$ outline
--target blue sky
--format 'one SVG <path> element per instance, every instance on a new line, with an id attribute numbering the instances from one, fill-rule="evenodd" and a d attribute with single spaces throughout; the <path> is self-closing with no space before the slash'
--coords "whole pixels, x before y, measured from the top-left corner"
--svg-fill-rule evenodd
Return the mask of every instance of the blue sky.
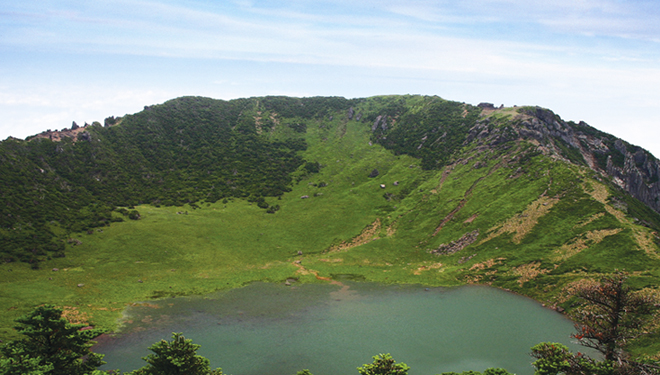
<path id="1" fill-rule="evenodd" d="M 508 105 L 539 105 L 551 109 L 566 120 L 583 121 L 660 155 L 660 2 L 652 1 L 594 0 L 486 0 L 438 1 L 412 0 L 222 1 L 30 1 L 0 0 L 0 139 L 13 136 L 22 138 L 45 130 L 70 127 L 73 120 L 80 124 L 136 112 L 146 106 L 184 95 L 197 95 L 223 99 L 267 95 L 364 97 L 385 94 L 426 94 L 476 104 L 483 101 Z"/>

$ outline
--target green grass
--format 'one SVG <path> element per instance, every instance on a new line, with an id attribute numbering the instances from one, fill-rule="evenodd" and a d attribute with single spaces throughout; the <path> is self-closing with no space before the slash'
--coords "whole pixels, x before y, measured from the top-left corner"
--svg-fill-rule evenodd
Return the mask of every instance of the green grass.
<path id="1" fill-rule="evenodd" d="M 483 154 L 468 148 L 454 158 L 457 163 L 440 188 L 439 183 L 444 171 L 423 171 L 417 159 L 392 153 L 370 142 L 369 125 L 347 120 L 343 113 L 334 113 L 332 121 L 313 119 L 291 119 L 307 124 L 307 133 L 295 133 L 307 140 L 309 146 L 302 156 L 323 166 L 318 174 L 297 173 L 301 180 L 280 198 L 267 198 L 268 204 L 282 206 L 274 215 L 244 200 L 199 204 L 201 208 L 138 206 L 141 220 L 115 223 L 89 235 L 81 232 L 72 236 L 83 243 L 77 246 L 67 245 L 66 257 L 44 262 L 40 270 L 31 270 L 27 264 L 5 264 L 0 266 L 0 339 L 13 338 L 13 319 L 44 303 L 75 307 L 90 316 L 90 323 L 110 329 L 120 328 L 123 307 L 136 302 L 170 296 L 208 293 L 217 290 L 235 288 L 257 280 L 280 282 L 292 277 L 304 282 L 326 282 L 309 273 L 301 274 L 293 261 L 300 260 L 303 267 L 323 277 L 349 275 L 355 279 L 389 283 L 413 283 L 429 285 L 461 285 L 476 276 L 479 280 L 551 303 L 566 283 L 589 276 L 584 268 L 595 274 L 618 268 L 641 272 L 635 282 L 656 287 L 660 282 L 659 261 L 638 248 L 632 234 L 633 223 L 622 223 L 608 213 L 581 228 L 577 225 L 597 213 L 606 212 L 605 207 L 583 191 L 581 181 L 593 181 L 580 174 L 581 169 L 535 154 L 524 144 Z M 510 234 L 503 234 L 479 245 L 490 229 L 521 213 L 543 193 L 560 201 L 516 244 Z M 621 232 L 561 263 L 551 261 L 553 251 L 589 230 L 622 228 Z M 428 251 L 477 229 L 481 232 L 477 242 L 450 256 L 431 255 Z M 327 252 L 333 246 L 356 237 L 378 218 L 382 224 L 376 239 L 345 251 Z M 538 261 L 549 272 L 520 285 L 513 268 Z M 272 129 L 272 138 L 291 136 L 293 130 L 284 122 Z M 436 229 L 464 198 L 464 204 L 435 236 Z M 496 257 L 505 259 L 489 268 L 471 268 Z M 375 178 L 367 177 L 374 168 L 381 173 Z M 486 164 L 480 168 L 473 168 L 477 160 Z M 460 263 L 461 258 L 475 254 L 470 260 Z M 388 236 L 388 226 L 397 230 Z"/>

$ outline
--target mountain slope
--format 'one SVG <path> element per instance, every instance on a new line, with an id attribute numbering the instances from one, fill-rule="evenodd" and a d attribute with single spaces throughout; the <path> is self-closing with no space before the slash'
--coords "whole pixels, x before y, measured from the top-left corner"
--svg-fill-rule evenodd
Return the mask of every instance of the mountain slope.
<path id="1" fill-rule="evenodd" d="M 660 215 L 640 200 L 656 201 L 658 163 L 651 154 L 583 124 L 565 122 L 548 110 L 534 107 L 509 108 L 477 107 L 433 97 L 385 96 L 362 99 L 265 97 L 224 102 L 205 98 L 179 98 L 126 117 L 107 127 L 88 126 L 74 138 L 57 142 L 46 139 L 2 142 L 2 176 L 9 176 L 18 183 L 3 191 L 3 238 L 14 246 L 14 253 L 27 254 L 27 260 L 40 259 L 41 270 L 24 270 L 19 263 L 0 265 L 4 305 L 17 307 L 0 322 L 6 328 L 11 317 L 39 302 L 54 301 L 78 307 L 95 323 L 113 327 L 117 306 L 139 300 L 235 287 L 254 280 L 282 281 L 291 278 L 309 282 L 342 275 L 374 281 L 451 285 L 479 282 L 513 290 L 562 309 L 571 307 L 563 292 L 582 279 L 625 268 L 636 287 L 656 289 L 660 281 L 657 233 Z M 47 243 L 34 235 L 42 234 L 59 249 L 34 253 L 25 243 Z M 115 223 L 128 206 L 135 206 L 142 216 L 141 220 Z M 47 259 L 48 254 L 64 254 L 64 258 Z M 27 233 L 19 243 L 14 233 Z M 54 267 L 68 272 L 45 271 Z"/>

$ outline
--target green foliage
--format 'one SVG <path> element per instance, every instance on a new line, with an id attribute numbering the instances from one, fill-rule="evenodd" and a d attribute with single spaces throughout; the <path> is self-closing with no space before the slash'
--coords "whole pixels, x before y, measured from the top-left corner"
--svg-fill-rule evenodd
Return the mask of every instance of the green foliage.
<path id="1" fill-rule="evenodd" d="M 320 164 L 317 162 L 307 162 L 306 164 L 305 162 L 304 169 L 309 173 L 318 173 L 320 170 Z"/>
<path id="2" fill-rule="evenodd" d="M 0 358 L 0 375 L 42 375 L 52 373 L 53 365 L 49 363 L 47 364 L 41 364 L 43 358 L 39 357 L 32 357 L 24 352 L 19 347 L 9 347 L 5 350 L 3 350 L 4 354 L 7 358 Z"/>
<path id="3" fill-rule="evenodd" d="M 475 124 L 480 110 L 475 107 L 445 100 L 435 97 L 425 98 L 424 104 L 409 109 L 402 104 L 396 105 L 391 103 L 378 111 L 381 115 L 379 125 L 374 122 L 372 140 L 393 151 L 397 154 L 405 154 L 421 159 L 423 169 L 437 169 L 443 167 L 454 152 L 461 148 L 470 128 Z M 381 125 L 383 121 L 387 122 L 385 126 Z"/>
<path id="4" fill-rule="evenodd" d="M 0 143 L 0 179 L 5 187 L 0 194 L 0 254 L 6 263 L 17 260 L 36 264 L 51 254 L 64 251 L 63 236 L 57 236 L 48 230 L 53 223 L 71 233 L 108 225 L 113 221 L 112 211 L 118 206 L 132 206 L 144 203 L 171 205 L 194 204 L 202 200 L 212 202 L 229 197 L 241 198 L 252 194 L 260 196 L 278 196 L 290 190 L 291 173 L 304 163 L 297 153 L 306 149 L 305 139 L 291 138 L 280 141 L 272 141 L 256 132 L 255 120 L 249 111 L 259 100 L 224 101 L 195 97 L 183 97 L 150 107 L 139 113 L 125 116 L 119 124 L 111 118 L 106 119 L 110 127 L 89 126 L 75 143 L 71 138 L 56 142 L 47 139 L 34 139 L 28 142 L 10 140 Z M 325 98 L 315 98 L 317 109 L 325 108 Z M 136 212 L 130 212 L 128 218 L 137 219 Z M 337 101 L 330 97 L 328 106 Z"/>
<path id="5" fill-rule="evenodd" d="M 374 362 L 370 364 L 365 364 L 361 367 L 357 368 L 360 375 L 406 375 L 410 368 L 404 363 L 396 363 L 396 362 L 389 353 L 385 354 L 382 353 L 373 357 Z"/>
<path id="6" fill-rule="evenodd" d="M 590 170 L 546 157 L 537 146 L 513 136 L 515 111 L 496 113 L 487 125 L 507 140 L 485 150 L 461 139 L 480 113 L 477 108 L 432 97 L 386 96 L 349 101 L 333 98 L 294 99 L 277 97 L 218 101 L 202 98 L 179 98 L 126 117 L 106 128 L 87 127 L 88 138 L 53 142 L 47 139 L 9 140 L 0 144 L 0 179 L 17 182 L 0 192 L 0 252 L 3 260 L 29 262 L 0 265 L 1 304 L 11 308 L 0 317 L 1 338 L 14 337 L 10 320 L 43 302 L 77 306 L 105 328 L 114 329 L 119 315 L 116 307 L 139 300 L 204 293 L 237 287 L 256 280 L 279 282 L 298 275 L 294 255 L 303 251 L 304 267 L 324 277 L 345 274 L 367 281 L 449 286 L 469 282 L 488 283 L 550 303 L 566 285 L 594 272 L 605 273 L 624 268 L 636 272 L 635 285 L 655 287 L 660 283 L 660 262 L 653 255 L 656 245 L 641 250 L 637 238 L 644 234 L 652 241 L 654 233 L 641 225 L 657 229 L 660 215 L 611 186 L 608 207 L 587 193 L 600 182 Z M 551 198 L 550 209 L 524 228 L 524 233 L 500 232 L 503 223 L 524 222 L 527 208 L 542 197 Z M 438 256 L 431 251 L 478 230 L 477 240 L 454 254 Z M 373 236 L 342 252 L 329 251 L 335 245 L 350 244 L 367 228 L 373 228 Z M 576 253 L 559 259 L 558 251 L 577 242 Z M 620 220 L 609 208 L 627 206 L 628 218 Z M 528 280 L 520 276 L 518 270 L 531 268 L 540 273 Z M 387 126 L 371 130 L 377 116 L 385 117 Z M 620 231 L 597 240 L 590 239 L 601 231 Z M 305 124 L 305 132 L 297 132 L 289 124 Z M 129 212 L 139 210 L 140 220 L 129 220 Z M 300 282 L 321 282 L 309 273 Z M 346 112 L 352 106 L 354 115 L 350 121 Z M 561 305 L 570 311 L 572 301 Z M 367 177 L 376 168 L 379 176 Z M 645 338 L 657 342 L 656 335 Z"/>
<path id="7" fill-rule="evenodd" d="M 536 370 L 535 375 L 555 375 L 560 374 L 573 375 L 660 374 L 660 368 L 657 361 L 632 359 L 623 349 L 628 340 L 653 331 L 654 312 L 658 310 L 656 301 L 647 295 L 634 292 L 624 284 L 628 276 L 620 272 L 613 275 L 605 277 L 598 283 L 587 283 L 577 287 L 573 294 L 584 303 L 572 314 L 575 321 L 576 333 L 572 335 L 582 345 L 596 350 L 603 355 L 603 361 L 598 361 L 580 353 L 574 354 L 564 345 L 557 343 L 541 343 L 533 347 L 531 355 L 536 359 L 532 364 Z"/>
<path id="8" fill-rule="evenodd" d="M 576 322 L 577 333 L 571 336 L 577 339 L 580 344 L 598 351 L 602 354 L 606 360 L 619 363 L 624 360 L 626 356 L 623 349 L 628 341 L 653 331 L 653 325 L 658 309 L 657 301 L 652 296 L 635 293 L 625 283 L 627 275 L 623 273 L 617 273 L 611 276 L 603 277 L 601 282 L 582 286 L 575 291 L 575 295 L 583 304 L 572 314 Z"/>
<path id="9" fill-rule="evenodd" d="M 535 375 L 612 375 L 617 374 L 613 361 L 596 361 L 580 353 L 575 354 L 569 351 L 567 347 L 559 343 L 540 343 L 532 347 L 532 357 L 537 359 L 531 364 L 535 369 Z"/>
<path id="10" fill-rule="evenodd" d="M 45 305 L 38 307 L 30 313 L 16 320 L 19 324 L 15 329 L 26 338 L 11 342 L 0 349 L 8 370 L 14 371 L 20 369 L 51 375 L 81 375 L 90 373 L 103 364 L 103 355 L 94 353 L 89 350 L 93 344 L 90 340 L 103 332 L 97 329 L 81 330 L 86 325 L 78 324 L 70 324 L 62 315 L 63 310 L 50 305 Z"/>
<path id="11" fill-rule="evenodd" d="M 197 355 L 196 352 L 201 346 L 197 344 L 193 344 L 191 339 L 187 339 L 180 333 L 173 333 L 171 341 L 162 340 L 154 344 L 148 349 L 155 353 L 143 358 L 148 364 L 144 367 L 129 373 L 133 375 L 222 375 L 221 369 L 211 370 L 209 360 L 204 357 Z"/>

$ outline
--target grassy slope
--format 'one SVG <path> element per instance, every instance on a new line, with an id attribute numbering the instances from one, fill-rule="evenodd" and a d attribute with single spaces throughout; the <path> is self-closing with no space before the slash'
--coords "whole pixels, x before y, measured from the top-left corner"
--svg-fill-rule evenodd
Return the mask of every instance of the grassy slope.
<path id="1" fill-rule="evenodd" d="M 97 233 L 75 235 L 83 244 L 69 247 L 66 258 L 54 259 L 36 271 L 23 264 L 0 265 L 0 305 L 6 310 L 0 317 L 0 337 L 10 338 L 13 319 L 41 302 L 76 307 L 91 323 L 114 329 L 124 305 L 164 296 L 197 293 L 236 287 L 255 280 L 282 282 L 291 276 L 306 282 L 321 282 L 313 274 L 325 277 L 344 273 L 372 281 L 437 285 L 457 285 L 469 282 L 488 283 L 534 297 L 549 304 L 566 303 L 561 297 L 561 289 L 571 282 L 622 268 L 635 273 L 631 281 L 640 287 L 660 285 L 660 267 L 650 230 L 636 225 L 606 199 L 608 194 L 616 192 L 594 178 L 593 172 L 548 159 L 526 143 L 512 144 L 509 148 L 482 152 L 468 148 L 443 171 L 423 171 L 418 160 L 403 155 L 397 156 L 377 145 L 369 145 L 369 125 L 347 120 L 344 113 L 335 113 L 332 120 L 306 120 L 308 149 L 303 157 L 323 164 L 322 172 L 305 177 L 279 200 L 271 198 L 267 202 L 283 207 L 274 215 L 242 200 L 202 204 L 202 208 L 140 206 L 141 220 L 114 224 Z M 453 255 L 432 255 L 428 251 L 478 229 L 478 241 Z M 301 119 L 285 119 L 269 135 L 276 138 L 294 136 L 287 124 Z M 645 341 L 635 350 L 658 351 L 657 341 Z M 358 237 L 361 245 L 337 251 L 337 245 Z M 367 177 L 375 167 L 381 174 L 375 178 Z M 317 187 L 319 182 L 327 182 L 327 187 Z M 302 269 L 293 262 L 301 259 Z M 453 212 L 453 217 L 437 228 Z M 560 259 L 560 253 L 573 255 Z M 392 193 L 391 201 L 383 193 Z"/>

